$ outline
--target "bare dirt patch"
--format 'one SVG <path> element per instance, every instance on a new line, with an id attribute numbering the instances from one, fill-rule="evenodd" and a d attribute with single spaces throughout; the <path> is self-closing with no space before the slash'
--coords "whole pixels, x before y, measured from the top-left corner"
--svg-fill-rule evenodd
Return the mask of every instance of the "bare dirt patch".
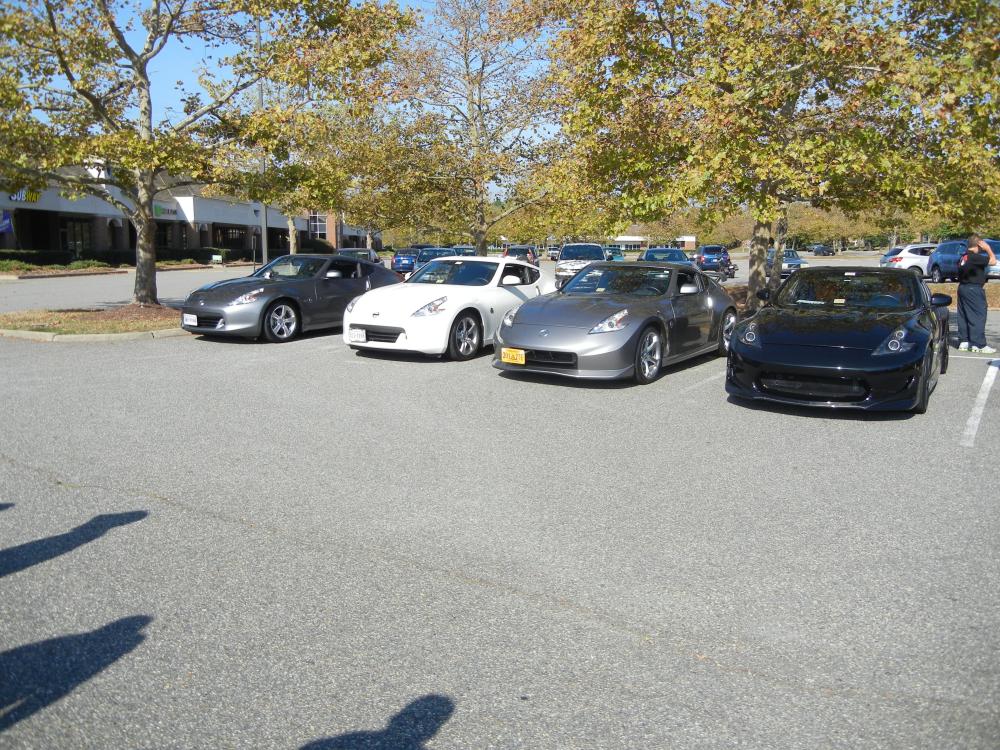
<path id="1" fill-rule="evenodd" d="M 0 314 L 0 329 L 26 330 L 60 334 L 84 334 L 145 332 L 179 327 L 180 312 L 167 306 L 130 304 L 123 306 L 105 309 L 73 310 L 40 310 Z"/>

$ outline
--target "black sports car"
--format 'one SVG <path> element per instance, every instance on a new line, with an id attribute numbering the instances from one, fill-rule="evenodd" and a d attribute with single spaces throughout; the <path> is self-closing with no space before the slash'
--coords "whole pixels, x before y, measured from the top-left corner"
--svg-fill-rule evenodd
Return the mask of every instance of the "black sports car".
<path id="1" fill-rule="evenodd" d="M 794 274 L 770 298 L 765 290 L 757 295 L 769 304 L 735 328 L 728 357 L 726 391 L 739 398 L 767 400 L 786 404 L 879 410 L 910 410 L 923 413 L 940 374 L 947 370 L 948 295 L 932 294 L 916 274 L 903 274 L 893 270 L 855 267 L 805 269 Z"/>

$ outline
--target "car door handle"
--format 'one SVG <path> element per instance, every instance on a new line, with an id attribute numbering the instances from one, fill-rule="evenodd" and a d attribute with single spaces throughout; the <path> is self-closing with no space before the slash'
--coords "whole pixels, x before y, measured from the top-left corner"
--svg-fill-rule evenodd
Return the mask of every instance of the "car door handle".
<path id="1" fill-rule="evenodd" d="M 370 278 L 366 278 L 365 283 L 365 285 L 366 291 L 371 289 L 371 282 Z"/>

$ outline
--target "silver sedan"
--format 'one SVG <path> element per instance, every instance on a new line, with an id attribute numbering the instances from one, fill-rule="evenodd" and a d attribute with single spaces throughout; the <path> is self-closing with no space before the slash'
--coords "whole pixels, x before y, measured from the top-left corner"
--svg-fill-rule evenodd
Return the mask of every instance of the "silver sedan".
<path id="1" fill-rule="evenodd" d="M 686 265 L 662 263 L 593 263 L 578 273 L 559 291 L 526 302 L 506 315 L 498 332 L 493 365 L 502 371 L 546 373 L 577 378 L 612 379 L 632 376 L 640 385 L 655 381 L 663 366 L 710 352 L 726 354 L 737 318 L 736 307 L 729 295 L 709 276 Z"/>

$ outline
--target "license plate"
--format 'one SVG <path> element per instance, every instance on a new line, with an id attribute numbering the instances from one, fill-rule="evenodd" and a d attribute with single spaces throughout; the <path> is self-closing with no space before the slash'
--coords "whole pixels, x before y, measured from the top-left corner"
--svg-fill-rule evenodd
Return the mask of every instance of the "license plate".
<path id="1" fill-rule="evenodd" d="M 520 365 L 524 365 L 526 361 L 525 356 L 525 350 L 517 349 L 503 347 L 501 350 L 501 361 L 507 363 Z"/>
<path id="2" fill-rule="evenodd" d="M 196 315 L 190 314 L 182 314 L 182 324 L 195 327 L 197 326 L 197 319 Z"/>
<path id="3" fill-rule="evenodd" d="M 363 329 L 355 328 L 351 328 L 349 332 L 349 340 L 352 342 L 365 343 L 367 340 L 366 335 L 366 331 Z"/>

